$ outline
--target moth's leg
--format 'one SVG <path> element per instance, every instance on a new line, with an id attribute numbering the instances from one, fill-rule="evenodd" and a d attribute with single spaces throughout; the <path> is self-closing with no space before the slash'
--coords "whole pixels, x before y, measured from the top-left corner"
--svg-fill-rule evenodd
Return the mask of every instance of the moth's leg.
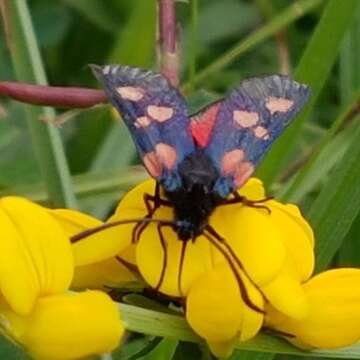
<path id="1" fill-rule="evenodd" d="M 186 249 L 188 241 L 183 241 L 182 244 L 180 257 L 178 273 L 178 288 L 179 294 L 181 297 L 183 296 L 181 284 L 182 284 L 182 276 L 185 259 Z"/>
<path id="2" fill-rule="evenodd" d="M 231 247 L 226 240 L 226 239 L 219 235 L 216 230 L 209 225 L 207 225 L 205 229 L 204 235 L 210 242 L 224 257 L 233 273 L 238 284 L 241 297 L 244 302 L 248 307 L 257 312 L 264 314 L 263 310 L 255 304 L 252 301 L 248 293 L 245 285 L 239 273 L 236 268 L 236 266 L 242 270 L 243 274 L 247 277 L 251 284 L 261 292 L 259 288 L 248 274 L 239 258 Z"/>
<path id="3" fill-rule="evenodd" d="M 144 194 L 143 198 L 147 211 L 147 213 L 144 219 L 151 219 L 156 210 L 161 206 L 171 206 L 170 202 L 160 197 L 160 186 L 158 182 L 156 182 L 155 190 L 153 195 L 146 193 Z M 149 223 L 147 222 L 139 222 L 134 228 L 132 234 L 132 242 L 135 243 L 140 239 L 142 233 L 146 228 Z"/>
<path id="4" fill-rule="evenodd" d="M 156 182 L 155 189 L 153 197 L 155 201 L 154 202 L 154 206 L 152 206 L 152 205 L 148 198 L 149 194 L 145 193 L 143 196 L 143 199 L 147 210 L 147 214 L 145 215 L 144 219 L 150 219 L 157 208 L 158 207 L 156 202 L 155 202 L 159 197 L 160 199 L 160 186 L 158 182 Z M 132 243 L 137 243 L 142 233 L 145 229 L 148 224 L 148 223 L 141 221 L 135 225 L 132 232 Z"/>
<path id="5" fill-rule="evenodd" d="M 163 261 L 161 270 L 158 282 L 155 287 L 156 292 L 157 290 L 158 292 L 163 282 L 167 265 L 168 260 L 167 245 L 164 235 L 162 231 L 162 228 L 167 226 L 172 227 L 167 224 L 158 224 L 157 227 L 158 234 L 160 239 L 161 246 L 163 251 Z"/>
<path id="6" fill-rule="evenodd" d="M 273 197 L 271 196 L 266 197 L 262 199 L 256 200 L 252 200 L 248 199 L 244 196 L 239 195 L 236 191 L 232 193 L 233 197 L 234 198 L 224 200 L 223 202 L 218 205 L 220 206 L 227 205 L 236 204 L 240 203 L 246 205 L 246 206 L 265 210 L 270 214 L 272 213 L 271 212 L 270 208 L 265 205 L 261 205 L 264 203 L 268 201 L 273 199 Z"/>

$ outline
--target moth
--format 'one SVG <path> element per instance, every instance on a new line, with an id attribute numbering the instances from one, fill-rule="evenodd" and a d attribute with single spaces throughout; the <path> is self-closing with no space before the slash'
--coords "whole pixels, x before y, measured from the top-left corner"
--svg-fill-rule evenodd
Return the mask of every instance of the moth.
<path id="1" fill-rule="evenodd" d="M 190 115 L 184 98 L 176 88 L 172 86 L 163 75 L 151 71 L 127 66 L 109 65 L 102 66 L 92 65 L 92 71 L 103 86 L 108 99 L 117 110 L 125 122 L 133 139 L 138 153 L 147 171 L 156 181 L 155 194 L 145 194 L 144 199 L 149 213 L 143 220 L 139 220 L 134 230 L 135 240 L 139 238 L 142 231 L 151 220 L 154 213 L 160 206 L 172 206 L 174 214 L 174 222 L 158 222 L 158 232 L 165 252 L 166 246 L 162 228 L 170 225 L 183 243 L 185 252 L 186 243 L 190 240 L 194 241 L 202 233 L 218 248 L 227 242 L 209 224 L 209 218 L 216 207 L 232 203 L 242 202 L 251 206 L 259 206 L 240 196 L 237 191 L 249 178 L 274 141 L 284 130 L 295 117 L 309 98 L 309 87 L 293 80 L 286 76 L 278 75 L 251 78 L 244 81 L 223 99 L 206 107 L 194 115 Z M 240 262 L 229 248 L 226 255 L 241 267 Z M 250 307 L 256 306 L 249 302 Z"/>

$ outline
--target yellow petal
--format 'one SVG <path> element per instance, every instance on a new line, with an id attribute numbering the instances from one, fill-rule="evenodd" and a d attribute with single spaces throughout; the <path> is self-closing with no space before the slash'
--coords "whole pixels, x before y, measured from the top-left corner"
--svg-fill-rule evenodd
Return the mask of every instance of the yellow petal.
<path id="1" fill-rule="evenodd" d="M 82 266 L 94 263 L 98 263 L 113 257 L 126 250 L 132 244 L 133 229 L 138 222 L 134 221 L 129 224 L 123 224 L 108 228 L 74 243 L 73 246 L 75 257 L 75 262 L 77 266 Z M 119 221 L 136 220 L 140 221 L 147 213 L 143 198 L 144 192 L 153 193 L 155 186 L 155 182 L 152 178 L 140 184 L 126 194 L 119 204 L 114 214 L 105 223 L 110 224 Z M 63 218 L 65 227 L 70 228 L 68 219 L 72 220 L 72 227 L 75 219 L 77 228 L 76 233 L 81 232 L 91 227 L 100 225 L 98 221 L 79 213 L 76 214 L 62 210 L 63 213 L 58 213 L 59 219 Z M 94 221 L 93 225 L 89 224 Z"/>
<path id="2" fill-rule="evenodd" d="M 73 275 L 73 257 L 69 240 L 57 222 L 40 206 L 25 199 L 17 197 L 4 197 L 0 203 L 0 223 L 3 239 L 0 243 L 0 285 L 2 293 L 14 310 L 22 314 L 28 313 L 31 309 L 37 296 L 62 292 L 68 289 Z"/>
<path id="3" fill-rule="evenodd" d="M 220 342 L 208 341 L 207 343 L 211 352 L 218 358 L 222 359 L 226 359 L 230 357 L 232 354 L 236 343 L 236 339 L 234 338 L 235 339 L 225 342 Z"/>
<path id="4" fill-rule="evenodd" d="M 97 263 L 115 256 L 131 244 L 131 238 L 123 234 L 122 226 L 114 226 L 116 227 L 107 228 L 79 240 L 72 244 L 72 248 L 74 253 L 75 266 L 83 266 L 95 263 Z M 57 220 L 66 232 L 69 237 L 83 232 L 89 229 L 96 228 L 104 223 L 90 216 L 77 211 L 64 209 L 50 210 L 51 215 Z M 124 213 L 125 218 L 129 215 Z"/>
<path id="5" fill-rule="evenodd" d="M 266 197 L 265 192 L 262 181 L 260 179 L 256 178 L 250 178 L 238 191 L 240 195 L 244 196 L 248 199 L 254 201 L 263 199 Z"/>
<path id="6" fill-rule="evenodd" d="M 239 286 L 230 268 L 225 264 L 221 264 L 199 278 L 192 286 L 187 298 L 186 317 L 190 325 L 198 334 L 209 342 L 214 343 L 227 343 L 238 337 L 238 334 L 244 333 L 244 339 L 248 339 L 250 334 L 255 335 L 260 329 L 262 323 L 263 315 L 248 308 L 244 303 L 241 296 Z M 257 291 L 247 280 L 241 273 L 239 273 L 252 303 L 262 308 L 263 304 L 261 295 Z M 246 318 L 244 318 L 244 309 L 246 308 L 246 312 L 253 312 L 253 315 L 246 314 Z"/>
<path id="7" fill-rule="evenodd" d="M 288 267 L 294 277 L 302 282 L 306 281 L 312 274 L 314 267 L 314 237 L 313 232 L 310 226 L 302 216 L 297 206 L 290 204 L 285 205 L 273 200 L 266 203 L 271 210 L 271 220 L 278 228 L 282 234 L 281 238 L 286 248 L 288 255 L 287 257 Z"/>
<path id="8" fill-rule="evenodd" d="M 156 183 L 154 179 L 149 179 L 142 182 L 132 189 L 123 197 L 115 211 L 114 215 L 110 218 L 116 220 L 119 218 L 123 219 L 122 212 L 130 210 L 134 211 L 134 216 L 139 218 L 143 218 L 147 213 L 147 211 L 144 200 L 144 194 L 146 193 L 152 195 L 154 194 L 155 190 Z"/>
<path id="9" fill-rule="evenodd" d="M 260 210 L 241 205 L 218 206 L 213 215 L 210 219 L 210 223 L 217 232 L 224 237 L 241 261 L 244 267 L 255 283 L 261 286 L 269 282 L 276 276 L 283 266 L 285 259 L 286 251 L 281 237 L 282 235 L 275 224 L 271 220 L 270 214 L 264 213 Z M 216 259 L 223 258 L 219 253 Z"/>
<path id="10" fill-rule="evenodd" d="M 297 319 L 302 319 L 307 316 L 309 309 L 308 300 L 304 290 L 301 286 L 298 280 L 296 280 L 290 275 L 288 270 L 284 268 L 275 279 L 266 285 L 261 287 L 261 291 L 273 307 L 290 317 Z"/>
<path id="11" fill-rule="evenodd" d="M 68 237 L 72 236 L 87 229 L 99 226 L 104 223 L 103 222 L 91 216 L 81 212 L 75 210 L 67 209 L 48 209 L 49 214 L 53 216 L 59 223 L 65 232 Z"/>
<path id="12" fill-rule="evenodd" d="M 261 328 L 263 323 L 263 315 L 253 310 L 247 306 L 242 306 L 243 318 L 239 336 L 238 339 L 241 343 L 249 340 L 258 334 Z M 255 287 L 251 285 L 247 279 L 243 275 L 242 278 L 247 288 L 248 295 L 252 302 L 260 308 L 262 309 L 264 305 L 262 304 L 264 303 L 262 295 Z"/>
<path id="13" fill-rule="evenodd" d="M 4 308 L 0 309 L 7 330 L 19 343 L 23 344 L 36 359 L 57 360 L 74 359 L 109 352 L 117 347 L 124 333 L 124 327 L 119 315 L 117 306 L 106 294 L 96 291 L 89 291 L 77 294 L 66 294 L 54 295 L 40 298 L 30 315 L 22 317 Z"/>
<path id="14" fill-rule="evenodd" d="M 202 236 L 198 237 L 194 243 L 190 241 L 186 243 L 179 240 L 173 230 L 167 227 L 163 229 L 164 238 L 166 239 L 166 247 L 167 263 L 165 267 L 163 262 L 165 253 L 162 247 L 156 225 L 150 224 L 144 232 L 136 248 L 136 257 L 139 270 L 146 281 L 154 288 L 158 285 L 162 271 L 164 271 L 164 277 L 159 291 L 171 296 L 185 296 L 188 292 L 191 285 L 199 276 L 212 267 L 212 255 L 208 240 Z M 185 243 L 186 249 L 181 275 L 181 280 L 179 278 L 180 266 L 181 248 Z M 181 289 L 179 287 L 179 280 L 182 281 L 180 285 Z"/>
<path id="15" fill-rule="evenodd" d="M 128 268 L 115 258 L 111 258 L 100 262 L 83 266 L 76 267 L 75 269 L 73 281 L 71 287 L 74 289 L 100 289 L 117 288 L 122 287 L 128 283 L 134 282 L 138 281 L 137 277 Z"/>
<path id="16" fill-rule="evenodd" d="M 333 348 L 347 346 L 357 342 L 360 338 L 360 288 L 358 285 L 360 282 L 360 269 L 338 269 L 327 271 L 316 276 L 308 281 L 303 287 L 309 302 L 309 311 L 307 316 L 301 320 L 296 320 L 288 317 L 271 308 L 268 309 L 267 321 L 268 325 L 277 330 L 295 335 L 295 338 L 289 338 L 288 340 L 299 346 L 322 348 Z"/>

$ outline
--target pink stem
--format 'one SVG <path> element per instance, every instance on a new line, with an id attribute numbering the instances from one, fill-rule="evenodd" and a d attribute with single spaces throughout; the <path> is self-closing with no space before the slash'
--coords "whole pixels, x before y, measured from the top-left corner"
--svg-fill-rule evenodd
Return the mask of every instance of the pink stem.
<path id="1" fill-rule="evenodd" d="M 159 35 L 160 51 L 161 71 L 163 75 L 167 77 L 173 86 L 177 86 L 179 82 L 178 71 L 179 73 L 179 62 L 177 38 L 176 13 L 175 12 L 175 0 L 158 0 L 159 8 Z"/>
<path id="2" fill-rule="evenodd" d="M 66 108 L 85 108 L 93 106 L 97 104 L 109 102 L 106 97 L 104 91 L 89 88 L 48 86 L 36 85 L 18 82 L 0 82 L 0 96 L 7 96 L 19 101 L 32 104 Z M 158 0 L 159 8 L 159 38 L 161 66 L 161 71 L 169 80 L 173 86 L 177 86 L 179 82 L 179 59 L 177 39 L 177 31 L 175 11 L 175 0 Z"/>
<path id="3" fill-rule="evenodd" d="M 103 91 L 89 88 L 73 87 L 43 86 L 17 82 L 0 82 L 0 95 L 7 96 L 19 101 L 39 105 L 45 105 L 64 108 L 87 108 L 102 103 L 106 103 L 107 99 Z"/>

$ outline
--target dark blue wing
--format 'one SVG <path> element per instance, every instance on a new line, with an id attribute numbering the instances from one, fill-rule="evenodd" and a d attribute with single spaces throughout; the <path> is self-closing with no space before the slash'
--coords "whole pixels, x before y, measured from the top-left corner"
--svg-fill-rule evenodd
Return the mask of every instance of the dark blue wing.
<path id="1" fill-rule="evenodd" d="M 95 75 L 104 86 L 106 94 L 111 102 L 120 113 L 130 131 L 140 156 L 150 175 L 160 181 L 167 190 L 174 191 L 180 184 L 177 169 L 182 160 L 195 149 L 194 143 L 190 133 L 186 103 L 177 89 L 170 85 L 167 79 L 161 75 L 147 70 L 125 66 L 107 65 L 102 67 L 92 64 L 92 69 Z"/>
<path id="2" fill-rule="evenodd" d="M 204 151 L 212 160 L 221 175 L 214 189 L 220 196 L 225 197 L 230 193 L 244 184 L 253 172 L 256 166 L 266 153 L 273 142 L 283 131 L 304 105 L 308 98 L 310 92 L 308 86 L 296 82 L 285 76 L 273 75 L 262 78 L 254 78 L 243 81 L 239 87 L 232 91 L 224 101 L 217 106 L 216 117 L 209 139 Z"/>

